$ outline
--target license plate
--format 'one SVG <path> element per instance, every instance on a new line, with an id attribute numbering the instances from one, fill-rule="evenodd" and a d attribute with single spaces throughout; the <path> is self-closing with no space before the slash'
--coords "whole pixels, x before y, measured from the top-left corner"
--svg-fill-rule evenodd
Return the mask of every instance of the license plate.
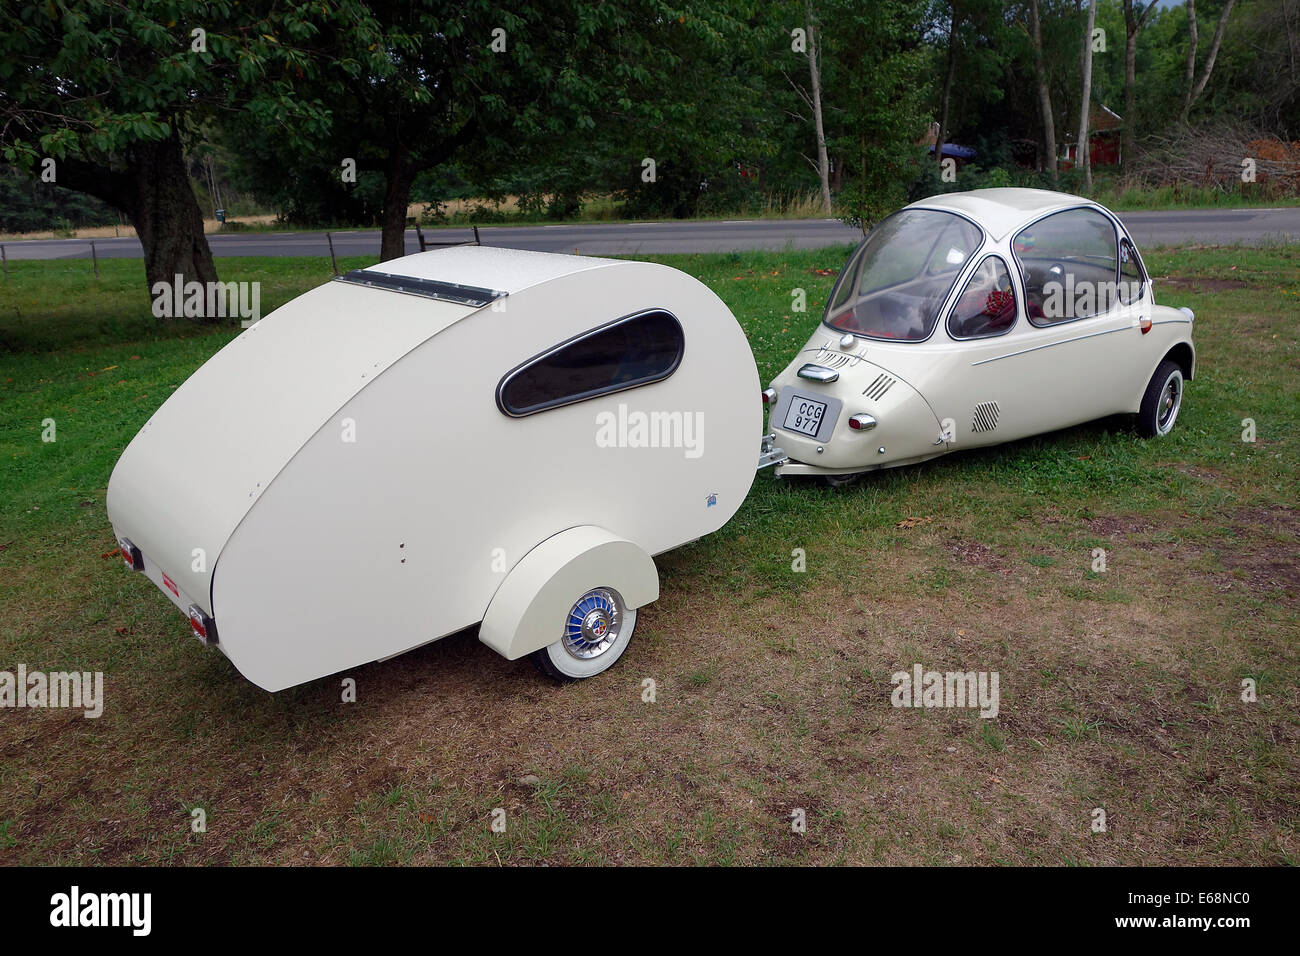
<path id="1" fill-rule="evenodd" d="M 784 420 L 783 428 L 815 438 L 826 411 L 827 404 L 796 396 L 792 399 Z"/>

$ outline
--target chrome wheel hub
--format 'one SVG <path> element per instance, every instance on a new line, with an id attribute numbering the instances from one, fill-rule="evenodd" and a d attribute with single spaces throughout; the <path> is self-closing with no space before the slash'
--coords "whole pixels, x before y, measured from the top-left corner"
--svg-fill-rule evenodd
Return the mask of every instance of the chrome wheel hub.
<path id="1" fill-rule="evenodd" d="M 573 605 L 567 617 L 563 639 L 563 647 L 572 656 L 581 660 L 588 660 L 598 657 L 608 651 L 617 640 L 623 619 L 623 611 L 621 599 L 616 592 L 600 587 L 589 592 Z"/>

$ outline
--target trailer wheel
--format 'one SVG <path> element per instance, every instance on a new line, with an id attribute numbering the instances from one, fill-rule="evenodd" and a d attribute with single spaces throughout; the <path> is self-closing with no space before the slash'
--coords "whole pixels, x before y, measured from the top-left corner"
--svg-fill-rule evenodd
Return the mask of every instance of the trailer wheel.
<path id="1" fill-rule="evenodd" d="M 1179 412 L 1183 395 L 1184 381 L 1182 371 L 1176 363 L 1165 359 L 1157 368 L 1145 392 L 1137 418 L 1137 428 L 1140 435 L 1145 438 L 1166 435 L 1172 430 Z"/>
<path id="2" fill-rule="evenodd" d="M 533 661 L 542 672 L 557 680 L 569 682 L 599 674 L 614 664 L 623 653 L 631 639 L 637 616 L 636 610 L 627 608 L 622 596 L 611 588 L 601 587 L 590 590 L 572 605 L 566 617 L 560 639 L 532 654 Z"/>

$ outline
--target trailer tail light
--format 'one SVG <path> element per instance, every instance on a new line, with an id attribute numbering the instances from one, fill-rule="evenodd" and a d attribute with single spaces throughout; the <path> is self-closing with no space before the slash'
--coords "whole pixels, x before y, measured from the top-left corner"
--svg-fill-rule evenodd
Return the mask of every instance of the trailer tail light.
<path id="1" fill-rule="evenodd" d="M 1140 330 L 1143 335 L 1147 334 L 1152 329 L 1152 319 L 1148 316 L 1142 316 L 1140 319 Z"/>
<path id="2" fill-rule="evenodd" d="M 761 392 L 764 405 L 770 406 L 774 406 L 777 400 L 778 393 L 775 388 L 770 387 Z"/>
<path id="3" fill-rule="evenodd" d="M 127 538 L 120 538 L 119 543 L 119 550 L 125 565 L 133 571 L 144 571 L 144 559 L 141 550 L 137 547 Z"/>
<path id="4" fill-rule="evenodd" d="M 858 414 L 853 416 L 849 420 L 849 427 L 854 430 L 869 430 L 875 427 L 878 423 L 874 417 L 868 414 Z"/>
<path id="5" fill-rule="evenodd" d="M 209 646 L 218 644 L 218 639 L 215 622 L 211 617 L 206 614 L 196 605 L 191 605 L 188 610 L 191 629 L 202 643 Z"/>

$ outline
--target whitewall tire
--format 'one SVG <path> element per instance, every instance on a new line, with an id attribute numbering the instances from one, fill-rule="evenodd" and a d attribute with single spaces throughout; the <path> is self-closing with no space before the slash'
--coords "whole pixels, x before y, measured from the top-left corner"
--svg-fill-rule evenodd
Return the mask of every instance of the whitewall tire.
<path id="1" fill-rule="evenodd" d="M 560 639 L 532 654 L 534 662 L 540 670 L 555 679 L 568 682 L 594 676 L 606 670 L 620 658 L 630 642 L 635 626 L 637 614 L 635 609 L 628 608 L 617 590 L 600 586 L 589 591 L 573 603 L 562 625 Z"/>

